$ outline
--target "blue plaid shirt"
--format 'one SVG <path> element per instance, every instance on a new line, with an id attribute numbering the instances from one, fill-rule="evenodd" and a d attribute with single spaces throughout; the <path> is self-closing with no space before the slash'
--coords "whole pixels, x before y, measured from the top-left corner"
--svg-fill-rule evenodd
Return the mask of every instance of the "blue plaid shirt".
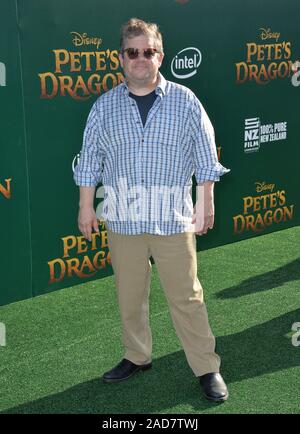
<path id="1" fill-rule="evenodd" d="M 186 87 L 167 80 L 159 73 L 160 79 L 155 91 L 158 96 L 150 110 L 144 128 L 142 123 L 136 101 L 129 97 L 129 90 L 125 82 L 120 84 L 97 99 L 90 112 L 87 122 L 79 162 L 75 169 L 74 180 L 78 186 L 96 186 L 100 183 L 104 185 L 105 192 L 102 217 L 108 228 L 117 233 L 132 235 L 144 233 L 167 235 L 195 230 L 192 224 L 193 206 L 191 194 L 192 178 L 194 173 L 198 184 L 209 180 L 219 181 L 220 176 L 230 171 L 218 163 L 213 127 L 202 105 L 193 92 Z"/>

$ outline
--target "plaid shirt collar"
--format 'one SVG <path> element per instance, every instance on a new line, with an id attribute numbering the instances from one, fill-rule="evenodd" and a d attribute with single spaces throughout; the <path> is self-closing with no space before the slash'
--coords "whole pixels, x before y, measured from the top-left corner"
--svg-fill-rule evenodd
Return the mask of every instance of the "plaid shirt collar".
<path id="1" fill-rule="evenodd" d="M 156 94 L 161 96 L 165 96 L 167 88 L 167 82 L 166 80 L 160 72 L 158 72 L 158 83 L 155 89 Z M 130 91 L 129 90 L 128 85 L 125 78 L 125 80 L 122 84 L 123 90 L 124 93 L 129 94 Z"/>

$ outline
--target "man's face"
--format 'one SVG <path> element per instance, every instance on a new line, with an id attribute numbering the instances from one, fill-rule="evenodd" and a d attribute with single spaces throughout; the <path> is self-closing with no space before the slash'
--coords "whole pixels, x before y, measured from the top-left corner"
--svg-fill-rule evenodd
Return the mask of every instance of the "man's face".
<path id="1" fill-rule="evenodd" d="M 164 56 L 163 53 L 156 53 L 151 59 L 146 59 L 143 54 L 143 50 L 149 48 L 156 48 L 155 39 L 143 35 L 131 38 L 125 40 L 123 49 L 132 48 L 140 50 L 137 59 L 129 59 L 127 52 L 118 56 L 125 75 L 129 82 L 142 85 L 153 83 L 156 78 Z"/>

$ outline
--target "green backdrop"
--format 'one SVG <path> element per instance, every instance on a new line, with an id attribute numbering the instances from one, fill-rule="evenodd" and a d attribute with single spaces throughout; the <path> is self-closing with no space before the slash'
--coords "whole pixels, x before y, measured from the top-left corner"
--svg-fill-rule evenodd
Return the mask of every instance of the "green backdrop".
<path id="1" fill-rule="evenodd" d="M 159 23 L 164 38 L 165 58 L 161 71 L 166 78 L 190 87 L 200 98 L 214 125 L 220 162 L 231 170 L 215 187 L 216 218 L 214 230 L 197 239 L 197 249 L 205 249 L 286 228 L 300 224 L 297 169 L 300 153 L 297 142 L 299 86 L 292 84 L 292 63 L 299 58 L 299 2 L 292 0 L 238 1 L 198 0 L 85 0 L 47 0 L 2 0 L 0 20 L 0 63 L 6 67 L 6 82 L 0 80 L 1 126 L 0 195 L 2 231 L 0 304 L 4 304 L 111 274 L 105 227 L 101 226 L 92 243 L 85 242 L 77 227 L 78 189 L 73 182 L 73 168 L 78 160 L 86 118 L 93 103 L 98 96 L 122 80 L 122 73 L 117 60 L 120 25 L 133 16 Z M 101 206 L 101 198 L 95 197 L 95 207 Z M 10 198 L 8 194 L 8 178 L 10 183 Z M 101 185 L 96 194 L 101 197 Z"/>

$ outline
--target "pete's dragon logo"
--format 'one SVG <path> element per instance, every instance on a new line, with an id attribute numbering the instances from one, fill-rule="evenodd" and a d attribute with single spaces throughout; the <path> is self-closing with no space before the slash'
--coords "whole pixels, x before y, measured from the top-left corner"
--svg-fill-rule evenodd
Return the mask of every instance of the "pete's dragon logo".
<path id="1" fill-rule="evenodd" d="M 49 71 L 38 74 L 40 81 L 41 99 L 52 99 L 58 96 L 70 96 L 76 100 L 87 100 L 93 95 L 100 95 L 124 81 L 124 76 L 119 70 L 120 66 L 117 49 L 103 48 L 99 50 L 103 44 L 103 40 L 98 37 L 91 37 L 86 33 L 79 33 L 72 31 L 72 43 L 76 48 L 83 47 L 92 46 L 95 51 L 74 51 L 63 48 L 59 48 L 51 50 L 54 63 L 53 71 Z"/>

